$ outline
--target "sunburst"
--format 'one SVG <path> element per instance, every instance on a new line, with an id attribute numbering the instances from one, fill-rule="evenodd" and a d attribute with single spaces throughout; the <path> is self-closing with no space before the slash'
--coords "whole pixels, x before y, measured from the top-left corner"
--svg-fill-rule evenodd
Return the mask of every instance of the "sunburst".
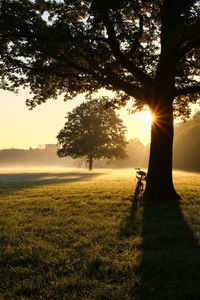
<path id="1" fill-rule="evenodd" d="M 144 109 L 146 110 L 140 112 L 139 114 L 138 112 L 138 118 L 142 120 L 143 121 L 144 121 L 145 126 L 150 127 L 151 125 L 155 120 L 155 115 L 151 113 L 152 112 L 148 109 Z"/>

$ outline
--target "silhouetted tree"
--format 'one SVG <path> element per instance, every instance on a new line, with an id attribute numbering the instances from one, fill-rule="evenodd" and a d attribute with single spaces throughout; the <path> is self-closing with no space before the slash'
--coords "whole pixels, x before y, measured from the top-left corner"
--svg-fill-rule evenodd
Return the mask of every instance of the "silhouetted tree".
<path id="1" fill-rule="evenodd" d="M 200 49 L 200 35 L 198 34 L 200 25 L 200 6 L 198 0 L 154 0 L 150 1 L 130 0 L 68 0 L 60 1 L 22 0 L 17 1 L 9 0 L 3 2 L 0 19 L 0 64 L 1 88 L 12 90 L 19 86 L 28 86 L 34 95 L 32 99 L 26 102 L 33 107 L 64 92 L 66 99 L 72 98 L 78 94 L 84 92 L 91 93 L 103 87 L 116 93 L 112 103 L 120 106 L 131 99 L 135 109 L 142 108 L 144 104 L 148 105 L 156 118 L 152 125 L 150 155 L 147 182 L 145 194 L 146 199 L 161 201 L 166 200 L 175 200 L 179 198 L 174 189 L 172 178 L 173 115 L 173 111 L 177 114 L 187 114 L 189 101 L 195 102 L 200 92 L 200 85 L 197 79 L 200 72 L 199 63 Z"/>
<path id="2" fill-rule="evenodd" d="M 69 156 L 74 158 L 81 157 L 86 157 L 89 164 L 89 170 L 92 170 L 93 162 L 94 159 L 105 158 L 126 158 L 126 153 L 124 149 L 126 145 L 125 136 L 125 128 L 121 119 L 116 114 L 112 108 L 105 109 L 105 105 L 101 102 L 97 100 L 93 100 L 82 104 L 76 108 L 71 112 L 67 114 L 67 121 L 57 137 L 59 142 L 60 148 L 57 152 L 60 157 Z"/>

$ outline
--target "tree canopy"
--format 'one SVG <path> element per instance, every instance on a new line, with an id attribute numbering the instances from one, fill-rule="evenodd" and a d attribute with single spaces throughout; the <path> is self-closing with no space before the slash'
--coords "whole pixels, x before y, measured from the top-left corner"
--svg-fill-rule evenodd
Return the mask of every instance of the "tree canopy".
<path id="1" fill-rule="evenodd" d="M 176 98 L 175 105 L 177 113 L 188 113 L 188 100 L 195 102 L 200 91 L 200 85 L 198 81 L 200 54 L 199 48 L 200 38 L 197 33 L 200 26 L 200 6 L 199 1 L 189 0 L 182 1 L 168 0 L 147 1 L 135 0 L 97 0 L 91 1 L 69 0 L 61 1 L 21 0 L 17 1 L 11 0 L 2 1 L 0 24 L 0 65 L 1 87 L 13 89 L 21 85 L 28 86 L 34 95 L 27 103 L 33 106 L 64 93 L 66 99 L 72 98 L 76 95 L 83 92 L 91 93 L 103 87 L 116 92 L 115 101 L 121 104 L 130 98 L 134 100 L 139 107 L 145 103 L 149 103 L 152 97 L 154 84 L 156 77 L 161 49 L 163 54 L 172 52 L 176 54 L 175 69 L 175 85 L 173 93 Z"/>
<path id="2" fill-rule="evenodd" d="M 59 133 L 57 137 L 59 142 L 60 148 L 58 152 L 59 157 L 70 156 L 74 158 L 81 157 L 87 157 L 89 164 L 90 171 L 92 168 L 93 159 L 106 158 L 126 158 L 125 145 L 126 147 L 125 133 L 126 129 L 121 119 L 116 114 L 112 108 L 105 109 L 104 103 L 97 100 L 91 100 L 93 101 L 88 101 L 75 108 L 72 112 L 68 113 L 66 118 L 67 120 L 63 128 Z"/>

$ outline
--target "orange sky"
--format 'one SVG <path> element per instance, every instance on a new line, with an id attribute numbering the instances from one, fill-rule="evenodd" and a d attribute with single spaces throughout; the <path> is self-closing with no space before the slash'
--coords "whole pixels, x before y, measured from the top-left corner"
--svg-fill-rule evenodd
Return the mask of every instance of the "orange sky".
<path id="1" fill-rule="evenodd" d="M 0 149 L 11 148 L 28 148 L 30 147 L 35 148 L 41 145 L 52 143 L 57 143 L 56 136 L 65 123 L 65 113 L 70 111 L 82 102 L 83 97 L 79 96 L 76 100 L 65 102 L 61 99 L 57 100 L 49 100 L 48 102 L 37 107 L 31 111 L 25 106 L 25 101 L 28 96 L 28 93 L 22 90 L 18 95 L 10 92 L 0 90 Z M 146 121 L 143 114 L 129 115 L 124 109 L 120 112 L 120 117 L 123 119 L 124 123 L 128 130 L 127 137 L 129 139 L 137 137 L 145 144 L 149 143 L 150 137 L 150 123 Z"/>

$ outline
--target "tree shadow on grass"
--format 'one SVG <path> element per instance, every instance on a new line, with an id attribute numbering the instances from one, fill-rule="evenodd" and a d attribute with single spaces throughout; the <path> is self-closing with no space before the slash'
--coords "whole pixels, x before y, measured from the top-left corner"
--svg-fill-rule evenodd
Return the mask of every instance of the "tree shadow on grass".
<path id="1" fill-rule="evenodd" d="M 125 222 L 125 224 L 123 224 L 121 229 L 120 230 L 120 237 L 125 238 L 129 238 L 141 232 L 141 225 L 140 214 L 141 202 L 135 201 L 134 200 L 131 204 L 131 207 L 130 212 Z"/>
<path id="2" fill-rule="evenodd" d="M 141 279 L 140 283 L 136 290 L 130 291 L 131 297 L 142 300 L 155 299 L 178 299 L 182 299 L 186 300 L 193 299 L 200 299 L 200 248 L 198 241 L 193 232 L 185 220 L 182 213 L 181 208 L 179 203 L 162 203 L 144 202 L 139 205 L 143 208 L 142 219 L 140 224 L 142 241 L 141 248 L 141 264 L 137 271 Z M 129 236 L 134 235 L 135 228 L 139 227 L 136 216 L 139 208 L 138 204 L 134 204 L 132 208 L 125 227 L 122 232 L 126 232 Z"/>
<path id="3" fill-rule="evenodd" d="M 54 173 L 47 172 L 45 173 L 12 173 L 0 174 L 0 193 L 1 195 L 5 195 L 16 190 L 17 190 L 25 188 L 30 188 L 39 186 L 59 184 L 60 183 L 71 183 L 75 182 L 88 181 L 100 175 L 102 175 L 102 173 L 98 173 L 92 172 L 94 173 L 74 172 L 58 173 L 54 172 Z"/>

